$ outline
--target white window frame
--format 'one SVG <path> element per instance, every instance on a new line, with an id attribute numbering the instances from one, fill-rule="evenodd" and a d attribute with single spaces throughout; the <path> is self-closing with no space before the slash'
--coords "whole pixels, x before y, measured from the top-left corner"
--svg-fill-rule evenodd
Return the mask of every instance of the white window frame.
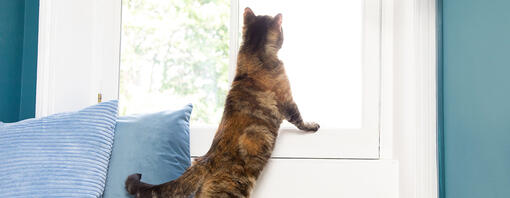
<path id="1" fill-rule="evenodd" d="M 381 116 L 386 112 L 382 110 L 391 109 L 390 107 L 383 108 L 384 105 L 391 105 L 391 103 L 383 103 L 383 94 L 390 95 L 391 86 L 387 86 L 383 87 L 383 81 L 388 79 L 388 76 L 383 76 L 382 71 L 391 71 L 391 65 L 383 65 L 381 54 L 383 50 L 382 36 L 383 28 L 392 28 L 383 23 L 383 14 L 383 5 L 381 0 L 364 0 L 364 10 L 369 10 L 363 13 L 364 22 L 363 26 L 364 30 L 363 55 L 363 88 L 362 117 L 363 127 L 360 129 L 320 129 L 318 133 L 314 134 L 304 134 L 294 127 L 282 127 L 272 157 L 275 158 L 311 158 L 352 159 L 376 159 L 380 158 L 380 139 L 382 124 L 384 127 L 391 122 L 388 118 L 381 120 Z M 237 55 L 239 47 L 239 31 L 241 24 L 240 14 L 245 4 L 244 0 L 231 0 L 230 39 L 230 81 L 234 77 L 237 60 Z M 207 152 L 211 143 L 216 128 L 191 128 L 191 152 L 193 157 L 201 156 Z M 368 22 L 379 21 L 379 24 L 373 25 Z M 388 121 L 388 124 L 383 124 L 382 121 Z"/>
<path id="2" fill-rule="evenodd" d="M 121 0 L 103 1 L 99 0 L 71 2 L 67 2 L 63 0 L 42 1 L 40 12 L 41 17 L 38 74 L 38 91 L 36 105 L 36 116 L 40 117 L 59 112 L 77 110 L 97 102 L 97 95 L 102 94 L 102 100 L 118 99 L 121 13 Z M 373 82 L 364 81 L 363 122 L 373 127 L 359 130 L 333 130 L 321 129 L 317 134 L 304 134 L 293 128 L 282 128 L 273 156 L 277 158 L 323 158 L 346 159 L 377 159 L 381 158 L 382 139 L 388 139 L 385 134 L 390 135 L 392 120 L 391 111 L 392 81 L 391 77 L 392 65 L 382 61 L 390 57 L 383 48 L 385 43 L 391 43 L 383 34 L 387 30 L 391 30 L 391 15 L 383 12 L 388 10 L 382 0 L 367 0 L 365 5 L 374 11 L 366 12 L 365 18 L 371 17 L 373 22 L 375 17 L 381 24 L 377 26 L 365 26 L 368 40 L 365 40 L 364 50 L 371 50 L 363 53 L 366 61 L 363 65 L 364 74 L 363 79 L 369 79 Z M 237 58 L 237 53 L 239 46 L 239 0 L 231 0 L 231 12 L 230 31 L 230 46 L 230 79 L 233 79 Z M 191 156 L 202 156 L 209 148 L 216 128 L 191 128 Z M 80 21 L 91 26 L 81 30 L 83 38 L 75 38 L 67 33 L 72 31 L 73 26 L 65 26 L 61 24 L 72 23 L 67 18 Z M 73 43 L 75 39 L 80 39 L 76 48 L 69 50 L 69 43 Z M 366 98 L 379 98 L 379 104 L 372 102 L 367 102 Z M 367 89 L 366 84 L 376 85 Z M 76 85 L 82 85 L 81 89 L 76 90 Z M 89 11 L 84 14 L 83 10 Z M 71 81 L 80 82 L 75 84 Z M 64 15 L 75 15 L 70 17 Z"/>

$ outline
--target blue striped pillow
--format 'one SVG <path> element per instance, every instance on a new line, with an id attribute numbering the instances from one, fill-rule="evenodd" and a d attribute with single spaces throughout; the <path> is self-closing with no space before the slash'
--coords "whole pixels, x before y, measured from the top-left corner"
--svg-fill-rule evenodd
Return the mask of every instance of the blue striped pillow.
<path id="1" fill-rule="evenodd" d="M 113 100 L 95 105 L 76 112 L 62 113 L 38 119 L 30 119 L 14 123 L 0 124 L 0 197 L 100 197 L 104 189 L 109 158 L 111 153 L 117 116 L 117 101 Z"/>

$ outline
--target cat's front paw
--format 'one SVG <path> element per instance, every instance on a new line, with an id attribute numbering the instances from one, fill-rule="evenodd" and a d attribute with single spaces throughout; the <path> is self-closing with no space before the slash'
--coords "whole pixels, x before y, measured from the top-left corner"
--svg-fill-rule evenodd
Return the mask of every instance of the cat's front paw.
<path id="1" fill-rule="evenodd" d="M 318 123 L 312 122 L 308 122 L 304 124 L 300 127 L 298 128 L 301 130 L 310 132 L 314 132 L 319 131 L 317 130 L 321 127 L 320 126 Z"/>

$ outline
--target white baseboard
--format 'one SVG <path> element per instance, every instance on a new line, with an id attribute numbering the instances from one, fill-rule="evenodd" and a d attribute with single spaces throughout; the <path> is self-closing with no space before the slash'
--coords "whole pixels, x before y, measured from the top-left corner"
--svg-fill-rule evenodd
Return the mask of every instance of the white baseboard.
<path id="1" fill-rule="evenodd" d="M 332 197 L 345 198 L 397 198 L 399 193 L 398 170 L 398 162 L 394 160 L 341 160 L 319 159 L 271 159 L 261 176 L 252 194 L 252 198 L 283 198 L 287 197 L 298 198 Z"/>

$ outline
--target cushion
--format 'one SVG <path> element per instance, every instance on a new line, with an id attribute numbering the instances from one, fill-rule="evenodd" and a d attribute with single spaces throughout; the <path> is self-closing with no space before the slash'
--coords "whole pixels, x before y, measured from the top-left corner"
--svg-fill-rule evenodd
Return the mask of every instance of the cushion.
<path id="1" fill-rule="evenodd" d="M 75 112 L 61 113 L 38 119 L 29 119 L 15 123 L 0 124 L 0 197 L 54 197 L 97 197 L 101 195 L 104 189 L 108 163 L 111 152 L 117 115 L 117 101 L 107 101 Z"/>
<path id="2" fill-rule="evenodd" d="M 189 132 L 189 120 L 192 109 L 191 104 L 183 108 L 175 111 L 166 111 L 150 114 L 126 116 L 119 117 L 115 131 L 115 137 L 114 144 L 109 166 L 106 188 L 103 197 L 106 198 L 115 198 L 130 197 L 125 189 L 124 183 L 127 177 L 134 173 L 141 173 L 143 182 L 154 184 L 160 184 L 175 179 L 181 175 L 190 165 Z"/>

